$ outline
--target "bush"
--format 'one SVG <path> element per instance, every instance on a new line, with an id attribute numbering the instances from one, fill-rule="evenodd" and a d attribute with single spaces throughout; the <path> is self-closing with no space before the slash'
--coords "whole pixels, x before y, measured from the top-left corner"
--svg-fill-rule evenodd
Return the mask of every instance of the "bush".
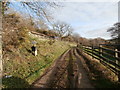
<path id="1" fill-rule="evenodd" d="M 3 50 L 9 51 L 7 50 L 12 51 L 10 47 L 13 47 L 17 49 L 21 45 L 26 41 L 28 36 L 27 37 L 28 30 L 26 26 L 25 26 L 23 22 L 20 22 L 19 17 L 18 17 L 13 14 L 14 15 L 7 15 L 3 17 L 3 33 L 2 37 L 4 38 L 2 38 L 3 44 Z"/>

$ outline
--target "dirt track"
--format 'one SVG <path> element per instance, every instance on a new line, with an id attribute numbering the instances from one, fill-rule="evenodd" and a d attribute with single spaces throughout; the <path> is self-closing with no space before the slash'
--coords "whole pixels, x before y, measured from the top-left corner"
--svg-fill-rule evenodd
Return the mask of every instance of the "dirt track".
<path id="1" fill-rule="evenodd" d="M 61 57 L 58 58 L 50 68 L 46 70 L 44 74 L 37 80 L 32 84 L 33 88 L 94 88 L 91 84 L 88 77 L 87 73 L 84 67 L 85 67 L 85 64 L 83 59 L 82 56 L 79 55 L 78 50 L 77 48 L 72 48 L 72 49 L 63 54 Z"/>

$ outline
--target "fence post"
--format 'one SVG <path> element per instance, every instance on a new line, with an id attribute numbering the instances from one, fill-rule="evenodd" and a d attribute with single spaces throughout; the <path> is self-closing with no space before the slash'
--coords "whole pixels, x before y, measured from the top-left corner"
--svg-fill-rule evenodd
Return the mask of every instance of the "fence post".
<path id="1" fill-rule="evenodd" d="M 119 58 L 118 57 L 118 51 L 117 53 L 118 49 L 115 49 L 116 53 L 115 51 L 115 57 Z M 116 64 L 118 64 L 118 60 L 116 58 Z"/>
<path id="2" fill-rule="evenodd" d="M 103 49 L 102 51 L 102 45 L 100 45 L 100 55 L 102 56 Z"/>
<path id="3" fill-rule="evenodd" d="M 102 46 L 100 43 L 99 48 L 99 52 L 100 56 L 102 56 L 102 51 L 103 53 Z M 100 58 L 100 63 L 101 61 L 101 57 Z"/>
<path id="4" fill-rule="evenodd" d="M 92 59 L 94 59 L 93 52 L 93 50 L 94 48 L 92 43 Z"/>
<path id="5" fill-rule="evenodd" d="M 120 82 L 120 72 L 118 70 L 118 82 Z M 118 58 L 118 52 L 115 52 L 115 57 Z M 116 64 L 118 64 L 118 60 L 116 58 Z M 115 51 L 118 51 L 118 49 L 115 49 Z"/>
<path id="6" fill-rule="evenodd" d="M 100 56 L 100 43 L 99 45 L 99 56 Z M 100 58 L 100 57 L 99 57 L 99 58 Z"/>

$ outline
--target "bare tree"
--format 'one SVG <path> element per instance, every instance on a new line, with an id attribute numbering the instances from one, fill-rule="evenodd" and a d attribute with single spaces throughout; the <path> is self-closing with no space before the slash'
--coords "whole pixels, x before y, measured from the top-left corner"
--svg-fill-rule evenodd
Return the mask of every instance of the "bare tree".
<path id="1" fill-rule="evenodd" d="M 59 6 L 60 6 L 58 3 L 54 2 L 43 2 L 37 1 L 39 2 L 34 2 L 34 0 L 29 1 L 31 2 L 20 2 L 22 6 L 23 6 L 27 9 L 25 10 L 31 11 L 35 13 L 33 14 L 37 14 L 35 15 L 39 18 L 38 19 L 43 21 L 44 22 L 49 22 L 51 25 L 51 21 L 50 20 L 54 18 L 51 16 L 49 11 L 48 8 L 50 9 L 50 8 L 54 9 Z M 32 13 L 30 12 L 29 15 L 33 17 L 34 17 Z"/>
<path id="2" fill-rule="evenodd" d="M 24 8 L 24 11 L 27 10 L 27 14 L 31 17 L 34 18 L 34 17 L 38 19 L 36 20 L 42 21 L 40 22 L 46 23 L 46 22 L 51 25 L 51 21 L 53 18 L 51 15 L 49 9 L 48 11 L 48 7 L 50 10 L 50 8 L 54 9 L 59 6 L 61 6 L 57 4 L 59 3 L 53 2 L 42 2 L 40 1 L 34 2 L 34 0 L 30 0 L 28 3 L 27 0 L 25 0 L 23 1 L 17 2 L 17 4 L 18 2 L 21 7 L 19 8 L 23 7 L 21 8 Z M 9 3 L 10 4 L 14 7 L 14 3 L 12 2 L 9 1 L 11 0 L 4 0 L 3 2 L 2 0 L 2 4 L 3 10 L 2 9 L 3 13 L 7 10 L 6 9 L 10 8 L 9 7 Z M 35 24 L 37 27 L 39 24 L 38 25 Z M 34 20 L 33 18 L 32 21 Z"/>
<path id="3" fill-rule="evenodd" d="M 71 35 L 73 30 L 71 26 L 64 22 L 58 22 L 53 25 L 53 29 L 58 33 L 60 37 L 67 36 Z"/>

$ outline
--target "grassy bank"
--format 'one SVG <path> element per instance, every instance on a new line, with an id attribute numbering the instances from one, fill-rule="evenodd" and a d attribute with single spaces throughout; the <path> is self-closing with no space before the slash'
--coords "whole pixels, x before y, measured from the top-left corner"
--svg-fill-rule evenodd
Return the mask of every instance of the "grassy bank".
<path id="1" fill-rule="evenodd" d="M 6 58 L 3 59 L 3 67 L 4 71 L 3 75 L 5 76 L 6 75 L 8 77 L 3 77 L 3 87 L 8 88 L 17 88 L 30 87 L 28 86 L 37 79 L 45 70 L 47 68 L 53 63 L 55 59 L 56 59 L 64 52 L 72 46 L 74 46 L 74 44 L 72 43 L 61 41 L 55 41 L 55 42 L 50 40 L 44 39 L 45 40 L 40 40 L 36 38 L 29 37 L 29 40 L 25 43 L 17 50 L 13 52 L 6 52 Z M 31 52 L 31 48 L 32 44 L 30 43 L 34 40 L 37 41 L 38 56 L 34 56 Z"/>
<path id="2" fill-rule="evenodd" d="M 120 85 L 117 81 L 117 76 L 105 66 L 99 62 L 99 60 L 94 59 L 90 56 L 84 53 L 82 54 L 88 67 L 90 71 L 89 70 L 89 74 L 91 81 L 95 88 L 119 88 L 120 86 Z"/>

